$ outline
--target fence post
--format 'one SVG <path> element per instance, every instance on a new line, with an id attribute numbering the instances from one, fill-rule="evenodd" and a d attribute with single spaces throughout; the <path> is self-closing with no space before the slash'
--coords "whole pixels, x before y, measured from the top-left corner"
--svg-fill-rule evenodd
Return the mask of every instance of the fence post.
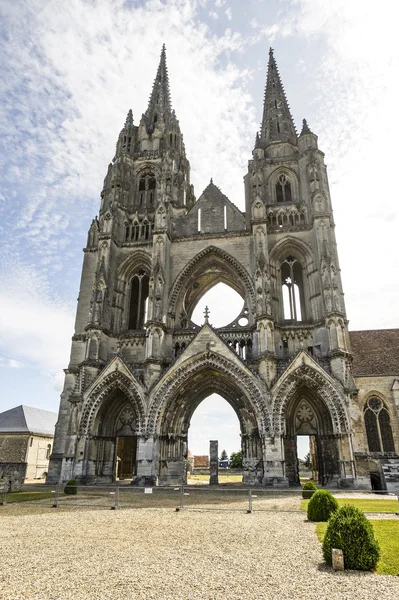
<path id="1" fill-rule="evenodd" d="M 115 491 L 115 495 L 114 504 L 115 505 L 111 506 L 111 510 L 114 510 L 118 508 L 119 506 L 119 486 L 116 486 Z"/>
<path id="2" fill-rule="evenodd" d="M 6 505 L 7 501 L 6 502 L 7 488 L 5 484 L 2 489 L 2 493 L 0 505 Z"/>
<path id="3" fill-rule="evenodd" d="M 180 489 L 180 506 L 176 508 L 176 513 L 184 508 L 184 485 L 182 485 Z"/>
<path id="4" fill-rule="evenodd" d="M 252 490 L 253 489 L 249 488 L 248 492 L 248 507 L 247 514 L 251 514 L 252 512 Z"/>
<path id="5" fill-rule="evenodd" d="M 59 490 L 59 483 L 57 483 L 55 487 L 55 491 L 54 496 L 52 508 L 58 508 Z"/>

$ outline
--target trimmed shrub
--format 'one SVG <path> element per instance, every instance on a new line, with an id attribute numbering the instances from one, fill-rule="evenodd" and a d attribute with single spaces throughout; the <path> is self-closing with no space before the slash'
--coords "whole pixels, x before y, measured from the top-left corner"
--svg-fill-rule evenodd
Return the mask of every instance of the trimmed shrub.
<path id="1" fill-rule="evenodd" d="M 308 503 L 307 512 L 307 519 L 314 522 L 328 521 L 332 513 L 338 509 L 338 503 L 337 501 L 328 490 L 318 490 L 313 495 Z"/>
<path id="2" fill-rule="evenodd" d="M 345 568 L 366 571 L 375 569 L 380 556 L 380 551 L 378 542 L 374 537 L 374 532 L 371 524 L 367 519 L 362 511 L 351 505 L 345 505 L 332 513 L 328 523 L 326 533 L 323 542 L 323 555 L 327 564 L 332 564 L 332 549 L 337 548 L 343 550 Z"/>
<path id="3" fill-rule="evenodd" d="M 311 498 L 313 494 L 317 491 L 317 487 L 314 482 L 315 481 L 309 480 L 311 481 L 306 482 L 303 487 L 302 490 L 302 498 L 307 499 Z"/>
<path id="4" fill-rule="evenodd" d="M 72 495 L 76 495 L 77 493 L 77 483 L 75 479 L 72 479 L 67 482 L 64 488 L 64 493 L 67 494 Z"/>

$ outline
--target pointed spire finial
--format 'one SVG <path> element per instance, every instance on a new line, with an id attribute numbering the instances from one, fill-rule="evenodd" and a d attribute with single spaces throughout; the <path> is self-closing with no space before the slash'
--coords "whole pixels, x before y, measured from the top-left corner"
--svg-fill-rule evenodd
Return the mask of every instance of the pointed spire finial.
<path id="1" fill-rule="evenodd" d="M 206 306 L 204 311 L 204 315 L 205 319 L 204 324 L 209 324 L 209 318 L 210 312 L 208 306 Z"/>
<path id="2" fill-rule="evenodd" d="M 125 123 L 125 128 L 128 128 L 133 126 L 133 116 L 132 109 L 129 109 Z"/>
<path id="3" fill-rule="evenodd" d="M 147 110 L 145 114 L 147 121 L 147 130 L 150 134 L 154 130 L 156 122 L 161 120 L 166 121 L 170 119 L 172 113 L 170 95 L 169 81 L 166 63 L 166 49 L 165 44 L 163 44 L 158 69 L 149 101 Z"/>
<path id="4" fill-rule="evenodd" d="M 211 176 L 210 180 L 210 184 L 213 184 L 213 179 Z"/>
<path id="5" fill-rule="evenodd" d="M 260 148 L 261 146 L 260 141 L 259 132 L 256 133 L 255 148 Z"/>
<path id="6" fill-rule="evenodd" d="M 261 130 L 261 147 L 266 148 L 270 143 L 277 142 L 288 142 L 293 144 L 297 144 L 297 137 L 295 127 L 285 94 L 284 88 L 282 84 L 272 48 L 270 48 L 265 93 L 264 106 Z"/>
<path id="7" fill-rule="evenodd" d="M 307 119 L 303 119 L 302 124 L 302 128 L 301 135 L 308 134 L 306 133 L 311 133 L 311 131 L 306 120 Z"/>

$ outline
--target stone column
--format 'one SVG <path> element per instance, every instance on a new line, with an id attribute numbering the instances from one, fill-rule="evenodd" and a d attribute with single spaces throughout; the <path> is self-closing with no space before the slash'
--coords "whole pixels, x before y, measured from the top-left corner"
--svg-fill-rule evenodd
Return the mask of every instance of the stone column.
<path id="1" fill-rule="evenodd" d="M 157 477 L 154 472 L 154 456 L 155 448 L 154 439 L 152 436 L 148 437 L 144 436 L 138 436 L 137 442 L 136 465 L 136 475 L 132 481 L 132 485 L 139 486 L 149 486 L 158 485 Z"/>
<path id="2" fill-rule="evenodd" d="M 210 485 L 218 485 L 218 440 L 211 440 L 210 443 Z"/>

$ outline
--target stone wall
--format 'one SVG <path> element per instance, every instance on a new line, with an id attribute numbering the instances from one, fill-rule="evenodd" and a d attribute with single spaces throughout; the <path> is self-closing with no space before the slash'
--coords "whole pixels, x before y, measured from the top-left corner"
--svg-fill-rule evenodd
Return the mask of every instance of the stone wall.
<path id="1" fill-rule="evenodd" d="M 5 462 L 0 462 L 0 486 L 2 489 L 5 484 L 7 491 L 16 491 L 20 490 L 23 486 L 27 467 L 27 463 L 23 462 L 19 463 Z"/>
<path id="2" fill-rule="evenodd" d="M 16 434 L 4 433 L 0 435 L 0 462 L 9 463 L 25 462 L 27 458 L 27 450 L 30 437 L 28 434 Z"/>

